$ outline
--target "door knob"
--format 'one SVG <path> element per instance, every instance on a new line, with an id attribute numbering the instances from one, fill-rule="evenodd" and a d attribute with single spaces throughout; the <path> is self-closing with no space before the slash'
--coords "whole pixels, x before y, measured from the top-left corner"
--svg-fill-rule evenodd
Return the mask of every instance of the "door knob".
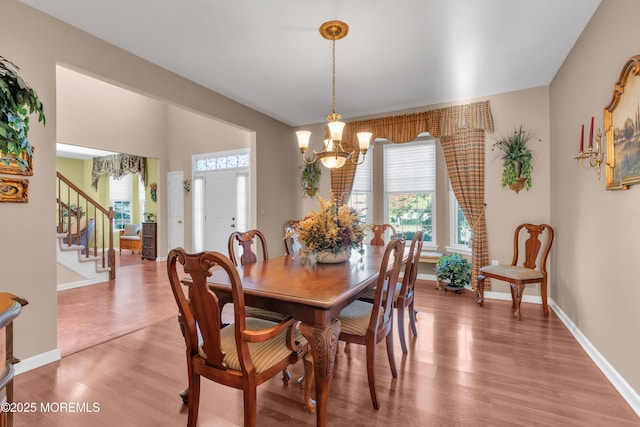
<path id="1" fill-rule="evenodd" d="M 176 221 L 180 224 L 182 224 L 182 220 L 180 220 Z"/>

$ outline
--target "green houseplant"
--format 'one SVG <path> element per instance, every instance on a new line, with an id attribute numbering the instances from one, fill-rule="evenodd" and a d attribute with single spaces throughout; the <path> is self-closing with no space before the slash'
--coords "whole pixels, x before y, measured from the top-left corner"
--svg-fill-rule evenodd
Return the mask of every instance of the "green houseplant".
<path id="1" fill-rule="evenodd" d="M 317 162 L 310 164 L 305 164 L 302 171 L 301 180 L 302 187 L 304 191 L 303 196 L 308 195 L 306 196 L 313 197 L 317 193 L 318 187 L 319 182 L 321 174 L 321 169 Z"/>
<path id="2" fill-rule="evenodd" d="M 498 149 L 502 154 L 503 165 L 502 182 L 502 188 L 508 187 L 517 192 L 524 188 L 528 191 L 532 185 L 531 176 L 531 163 L 533 154 L 527 143 L 535 136 L 521 125 L 511 133 L 498 139 L 493 145 L 493 149 Z"/>
<path id="3" fill-rule="evenodd" d="M 23 171 L 28 165 L 28 161 L 19 155 L 24 151 L 32 157 L 32 149 L 28 139 L 29 123 L 29 114 L 38 113 L 38 121 L 45 122 L 44 108 L 36 92 L 19 76 L 19 67 L 0 55 L 0 151 L 3 156 L 0 160 L 8 167 L 13 160 Z"/>
<path id="4" fill-rule="evenodd" d="M 465 285 L 469 285 L 471 277 L 471 266 L 467 259 L 461 255 L 456 253 L 454 253 L 440 257 L 436 266 L 435 269 L 436 276 L 439 282 L 444 280 L 449 282 L 449 287 L 453 288 L 462 289 Z"/>

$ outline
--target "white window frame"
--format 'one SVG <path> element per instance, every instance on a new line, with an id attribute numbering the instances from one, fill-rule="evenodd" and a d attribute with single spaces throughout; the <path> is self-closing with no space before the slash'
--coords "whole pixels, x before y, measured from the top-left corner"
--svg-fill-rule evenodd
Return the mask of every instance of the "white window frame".
<path id="1" fill-rule="evenodd" d="M 124 223 L 122 228 L 118 228 L 114 218 L 114 230 L 122 230 L 126 224 L 133 223 L 133 203 L 132 174 L 130 173 L 118 179 L 109 176 L 109 201 L 111 206 L 116 210 L 115 202 L 128 203 L 129 205 L 129 222 Z M 125 188 L 128 183 L 128 190 Z"/>
<path id="2" fill-rule="evenodd" d="M 452 188 L 450 181 L 449 182 L 448 189 L 449 197 L 449 234 L 450 242 L 449 246 L 445 246 L 446 252 L 453 252 L 465 255 L 472 255 L 472 249 L 469 245 L 461 244 L 458 240 L 458 214 L 459 204 Z"/>

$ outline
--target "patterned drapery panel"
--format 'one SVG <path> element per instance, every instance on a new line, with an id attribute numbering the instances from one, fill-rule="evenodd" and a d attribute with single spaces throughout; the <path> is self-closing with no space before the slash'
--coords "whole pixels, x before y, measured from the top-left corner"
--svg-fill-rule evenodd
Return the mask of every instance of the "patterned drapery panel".
<path id="1" fill-rule="evenodd" d="M 101 157 L 93 159 L 92 181 L 92 185 L 97 191 L 97 186 L 99 177 L 106 174 L 115 178 L 119 178 L 129 173 L 138 173 L 146 189 L 146 157 L 124 154 L 116 154 L 114 155 Z"/>
<path id="2" fill-rule="evenodd" d="M 455 196 L 473 232 L 472 245 L 472 279 L 478 276 L 480 267 L 488 265 L 488 255 L 487 234 L 485 217 L 484 188 L 485 142 L 484 131 L 477 129 L 469 129 L 452 136 L 444 136 L 440 139 L 443 150 L 448 173 Z M 490 289 L 490 284 L 485 279 L 485 289 Z M 477 283 L 473 279 L 471 285 L 476 290 Z"/>

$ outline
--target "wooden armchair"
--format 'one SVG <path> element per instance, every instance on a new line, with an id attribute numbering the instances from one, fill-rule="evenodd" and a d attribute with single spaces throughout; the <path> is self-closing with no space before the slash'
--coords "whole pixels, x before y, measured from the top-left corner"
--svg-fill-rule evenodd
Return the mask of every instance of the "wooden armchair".
<path id="1" fill-rule="evenodd" d="M 119 246 L 120 254 L 124 248 L 124 250 L 131 250 L 133 254 L 134 251 L 142 252 L 142 236 L 141 234 L 142 230 L 140 224 L 127 224 L 119 233 Z"/>
<path id="2" fill-rule="evenodd" d="M 544 315 L 548 316 L 547 290 L 548 286 L 546 264 L 554 236 L 554 231 L 552 227 L 546 224 L 535 225 L 531 224 L 521 224 L 516 228 L 514 236 L 514 254 L 511 265 L 484 266 L 480 268 L 480 273 L 478 277 L 478 304 L 482 306 L 484 299 L 484 281 L 486 277 L 509 282 L 515 316 L 517 320 L 521 320 L 520 306 L 523 293 L 526 284 L 535 283 L 541 283 L 541 293 Z M 538 256 L 542 247 L 541 236 L 545 242 L 538 269 L 537 264 Z M 522 244 L 524 248 L 525 255 L 523 260 L 519 260 L 519 249 Z M 528 232 L 529 238 L 523 243 L 525 237 L 524 230 Z"/>
<path id="3" fill-rule="evenodd" d="M 188 426 L 193 427 L 197 424 L 200 396 L 200 378 L 204 377 L 217 383 L 243 390 L 244 404 L 244 427 L 256 426 L 257 386 L 270 379 L 291 364 L 303 359 L 306 378 L 313 379 L 313 366 L 308 343 L 295 327 L 296 321 L 291 317 L 279 323 L 245 317 L 245 304 L 241 280 L 235 267 L 227 257 L 217 252 L 187 254 L 181 248 L 172 250 L 168 256 L 167 267 L 170 284 L 179 309 L 179 320 L 184 333 L 189 384 L 188 389 Z M 221 306 L 216 294 L 210 291 L 207 281 L 211 268 L 221 268 L 227 274 L 231 288 L 234 311 L 234 323 L 223 326 L 220 319 Z M 186 296 L 178 273 L 177 264 L 181 264 L 183 270 L 193 281 Z M 316 408 L 310 397 L 311 380 L 305 382 L 305 406 L 310 413 Z"/>

